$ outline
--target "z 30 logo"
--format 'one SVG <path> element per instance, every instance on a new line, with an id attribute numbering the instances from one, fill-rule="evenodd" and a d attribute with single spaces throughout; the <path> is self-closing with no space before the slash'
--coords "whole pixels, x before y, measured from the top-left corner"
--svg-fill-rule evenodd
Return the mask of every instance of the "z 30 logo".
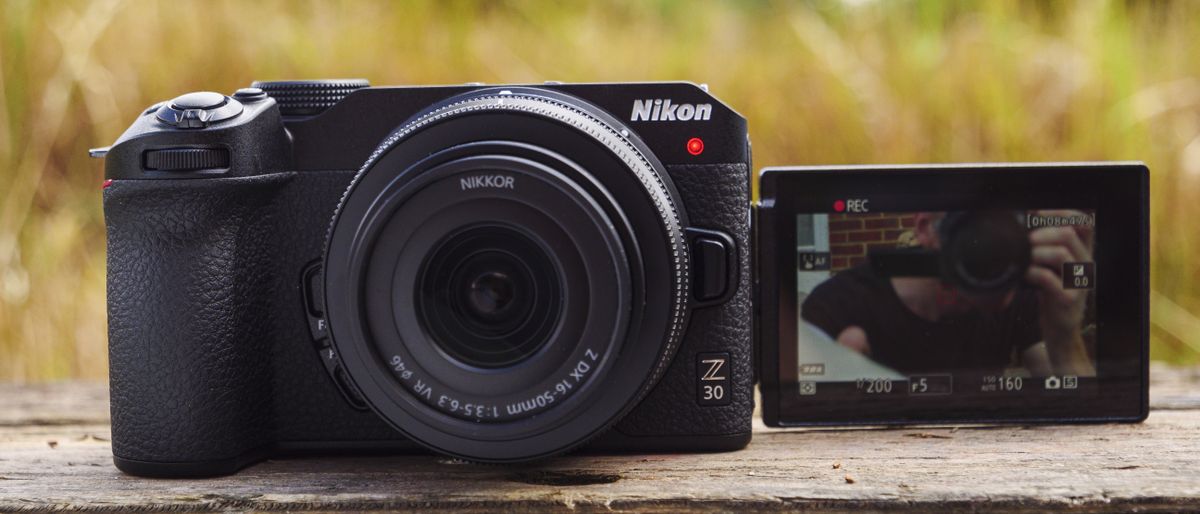
<path id="1" fill-rule="evenodd" d="M 731 401 L 731 373 L 730 354 L 726 352 L 706 353 L 697 355 L 697 392 L 698 403 L 703 406 L 713 406 L 728 405 Z"/>
<path id="2" fill-rule="evenodd" d="M 726 362 L 724 359 L 705 359 L 700 362 L 708 365 L 708 369 L 700 380 L 705 381 L 717 381 L 724 380 L 726 377 L 720 374 L 725 366 Z"/>

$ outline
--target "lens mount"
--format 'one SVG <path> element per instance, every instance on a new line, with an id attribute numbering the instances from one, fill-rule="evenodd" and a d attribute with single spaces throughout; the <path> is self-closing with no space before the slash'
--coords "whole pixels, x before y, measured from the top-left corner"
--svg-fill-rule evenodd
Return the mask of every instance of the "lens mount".
<path id="1" fill-rule="evenodd" d="M 687 322 L 688 257 L 682 229 L 686 222 L 664 168 L 635 135 L 609 115 L 577 98 L 535 88 L 482 89 L 445 101 L 412 118 L 378 147 L 356 176 L 335 215 L 327 240 L 324 263 L 325 301 L 331 336 L 348 376 L 377 414 L 414 440 L 441 452 L 480 461 L 528 460 L 569 450 L 608 428 L 639 402 L 659 379 L 676 350 Z"/>

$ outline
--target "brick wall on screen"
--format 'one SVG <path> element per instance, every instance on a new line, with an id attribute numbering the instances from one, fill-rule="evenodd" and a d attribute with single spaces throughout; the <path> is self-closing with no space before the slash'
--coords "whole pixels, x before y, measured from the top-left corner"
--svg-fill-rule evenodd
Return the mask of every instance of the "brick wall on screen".
<path id="1" fill-rule="evenodd" d="M 915 224 L 914 214 L 908 213 L 896 214 L 829 214 L 829 235 L 832 258 L 831 269 L 836 272 L 865 262 L 867 253 L 871 248 L 894 248 L 900 246 L 912 246 L 912 229 Z"/>

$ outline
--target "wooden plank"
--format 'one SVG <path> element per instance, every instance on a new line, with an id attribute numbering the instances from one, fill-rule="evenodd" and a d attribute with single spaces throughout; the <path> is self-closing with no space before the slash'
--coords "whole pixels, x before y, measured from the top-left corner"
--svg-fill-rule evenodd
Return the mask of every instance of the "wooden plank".
<path id="1" fill-rule="evenodd" d="M 108 391 L 104 384 L 75 382 L 27 385 L 5 384 L 0 382 L 0 426 L 92 424 L 107 424 L 109 419 Z"/>
<path id="2" fill-rule="evenodd" d="M 635 511 L 676 511 L 685 507 L 706 510 L 957 510 L 1011 512 L 1064 508 L 1081 512 L 1200 509 L 1200 371 L 1155 368 L 1151 418 L 1141 425 L 869 429 L 773 430 L 757 425 L 754 442 L 745 451 L 721 454 L 605 456 L 570 455 L 532 466 L 476 465 L 436 456 L 329 458 L 268 461 L 231 477 L 203 480 L 149 480 L 123 475 L 111 465 L 104 387 L 85 383 L 30 387 L 0 386 L 0 512 L 65 508 L 102 511 L 147 508 L 158 510 L 312 510 L 430 508 L 490 511 L 518 508 Z"/>

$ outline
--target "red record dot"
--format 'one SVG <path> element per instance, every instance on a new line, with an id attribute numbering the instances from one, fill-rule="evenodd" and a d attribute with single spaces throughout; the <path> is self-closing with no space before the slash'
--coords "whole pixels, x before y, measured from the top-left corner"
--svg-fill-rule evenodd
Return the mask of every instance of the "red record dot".
<path id="1" fill-rule="evenodd" d="M 840 199 L 834 201 L 833 206 L 834 211 L 839 212 L 843 212 L 846 207 L 845 201 Z"/>
<path id="2" fill-rule="evenodd" d="M 704 142 L 699 138 L 692 138 L 686 143 L 686 148 L 689 153 L 694 156 L 698 156 L 703 152 L 704 148 Z"/>

